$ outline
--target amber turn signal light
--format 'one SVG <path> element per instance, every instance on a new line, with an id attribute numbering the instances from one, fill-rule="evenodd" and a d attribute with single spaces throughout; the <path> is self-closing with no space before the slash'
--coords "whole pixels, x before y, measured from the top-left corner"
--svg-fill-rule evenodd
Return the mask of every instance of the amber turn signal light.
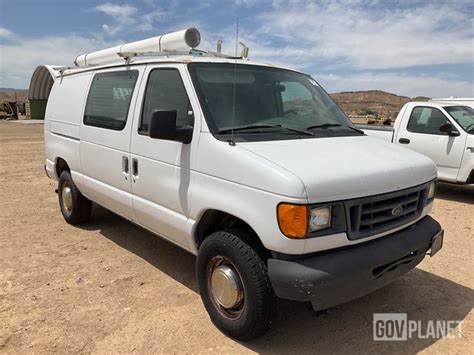
<path id="1" fill-rule="evenodd" d="M 308 207 L 304 205 L 296 205 L 283 203 L 278 206 L 277 211 L 279 227 L 284 235 L 290 238 L 295 238 L 300 239 L 305 237 L 307 233 L 308 221 Z"/>

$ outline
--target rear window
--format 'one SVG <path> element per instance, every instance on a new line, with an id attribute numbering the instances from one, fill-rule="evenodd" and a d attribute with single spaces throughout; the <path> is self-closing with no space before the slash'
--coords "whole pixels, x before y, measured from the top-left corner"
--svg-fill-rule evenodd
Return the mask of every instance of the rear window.
<path id="1" fill-rule="evenodd" d="M 84 124 L 87 125 L 116 130 L 122 130 L 125 126 L 128 114 L 131 99 L 139 71 L 133 70 L 131 71 L 124 71 L 103 73 L 99 73 L 94 76 L 89 93 L 86 105 L 84 117 Z"/>

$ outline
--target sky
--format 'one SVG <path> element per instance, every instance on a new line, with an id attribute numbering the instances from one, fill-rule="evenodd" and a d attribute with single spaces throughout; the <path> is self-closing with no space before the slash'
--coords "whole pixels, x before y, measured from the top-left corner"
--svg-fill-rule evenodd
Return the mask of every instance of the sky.
<path id="1" fill-rule="evenodd" d="M 0 87 L 27 88 L 34 68 L 41 64 L 71 65 L 76 55 L 189 27 L 198 27 L 202 37 L 200 49 L 215 50 L 217 39 L 223 39 L 223 52 L 234 54 L 236 18 L 239 18 L 239 39 L 250 48 L 250 59 L 291 67 L 310 74 L 329 92 L 368 90 L 382 90 L 411 97 L 419 96 L 440 97 L 474 97 L 474 2 L 463 0 L 345 0 L 308 1 L 304 0 L 186 0 L 138 0 L 134 1 L 58 0 L 0 0 Z"/>

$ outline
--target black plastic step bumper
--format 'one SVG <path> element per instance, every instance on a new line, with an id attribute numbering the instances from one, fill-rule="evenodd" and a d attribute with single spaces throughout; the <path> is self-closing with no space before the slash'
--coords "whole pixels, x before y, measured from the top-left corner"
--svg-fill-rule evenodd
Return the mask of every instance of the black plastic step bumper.
<path id="1" fill-rule="evenodd" d="M 296 260 L 268 259 L 268 266 L 269 275 L 276 295 L 281 298 L 299 301 L 311 301 L 315 310 L 325 309 L 362 296 L 386 285 L 412 269 L 421 262 L 436 240 L 436 251 L 441 248 L 443 235 L 443 231 L 440 224 L 428 216 L 409 227 L 379 239 L 351 247 L 327 252 Z"/>

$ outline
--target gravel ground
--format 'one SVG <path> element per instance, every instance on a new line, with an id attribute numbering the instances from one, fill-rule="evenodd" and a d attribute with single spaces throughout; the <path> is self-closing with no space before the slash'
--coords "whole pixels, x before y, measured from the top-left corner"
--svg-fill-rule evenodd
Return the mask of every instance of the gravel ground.
<path id="1" fill-rule="evenodd" d="M 31 352 L 151 352 L 244 353 L 249 352 L 294 353 L 382 353 L 387 352 L 474 353 L 473 330 L 474 278 L 473 274 L 474 186 L 466 187 L 440 184 L 433 214 L 446 230 L 444 249 L 433 258 L 426 258 L 416 269 L 392 284 L 370 295 L 323 312 L 313 313 L 309 304 L 282 302 L 279 320 L 265 337 L 248 343 L 239 343 L 221 334 L 211 323 L 201 303 L 194 276 L 195 257 L 100 207 L 94 207 L 92 221 L 78 228 L 66 224 L 59 212 L 54 182 L 46 178 L 43 169 L 44 150 L 41 124 L 24 125 L 0 121 L 0 352 L 16 353 Z M 460 338 L 424 339 L 415 338 L 405 342 L 373 342 L 372 337 L 372 318 L 374 313 L 403 312 L 408 314 L 408 319 L 419 320 L 424 324 L 429 320 L 463 320 Z"/>

